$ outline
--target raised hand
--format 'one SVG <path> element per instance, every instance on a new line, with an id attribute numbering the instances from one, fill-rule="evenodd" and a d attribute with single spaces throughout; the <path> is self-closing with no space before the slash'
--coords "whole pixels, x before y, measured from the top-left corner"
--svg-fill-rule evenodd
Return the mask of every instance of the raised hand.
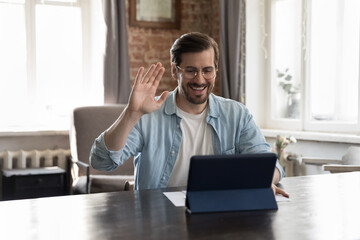
<path id="1" fill-rule="evenodd" d="M 142 66 L 138 71 L 132 91 L 130 95 L 129 102 L 127 106 L 116 121 L 106 130 L 105 137 L 105 144 L 109 150 L 120 150 L 125 144 L 128 136 L 133 127 L 143 114 L 150 113 L 160 108 L 169 94 L 169 91 L 164 91 L 161 95 L 159 99 L 155 102 L 155 96 L 157 88 L 165 70 L 159 62 L 155 66 L 154 63 L 144 75 L 144 69 Z"/>
<path id="2" fill-rule="evenodd" d="M 164 91 L 161 95 L 157 102 L 155 99 L 156 91 L 160 81 L 165 71 L 165 69 L 161 63 L 157 63 L 150 66 L 149 70 L 144 74 L 144 68 L 142 67 L 139 68 L 129 100 L 128 106 L 128 110 L 132 111 L 133 113 L 137 113 L 141 115 L 155 111 L 161 107 L 167 97 L 169 93 L 168 91 Z"/>

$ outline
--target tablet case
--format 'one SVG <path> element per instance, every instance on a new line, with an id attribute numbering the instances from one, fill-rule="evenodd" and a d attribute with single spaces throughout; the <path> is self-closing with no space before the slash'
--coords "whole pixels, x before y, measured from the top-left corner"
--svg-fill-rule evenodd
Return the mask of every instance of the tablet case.
<path id="1" fill-rule="evenodd" d="M 228 211 L 261 210 L 268 209 L 277 209 L 277 205 L 273 191 L 271 187 L 274 170 L 277 159 L 277 155 L 273 153 L 262 153 L 260 154 L 214 155 L 193 156 L 190 161 L 189 173 L 186 197 L 186 203 L 187 211 L 191 213 L 217 212 Z"/>

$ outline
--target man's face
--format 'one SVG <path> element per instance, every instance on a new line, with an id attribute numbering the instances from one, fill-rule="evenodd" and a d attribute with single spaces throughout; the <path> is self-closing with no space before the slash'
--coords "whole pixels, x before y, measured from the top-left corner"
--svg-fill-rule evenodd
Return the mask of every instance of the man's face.
<path id="1" fill-rule="evenodd" d="M 215 83 L 215 77 L 209 78 L 206 76 L 211 75 L 210 71 L 216 72 L 214 62 L 214 52 L 213 48 L 200 52 L 192 53 L 182 53 L 182 61 L 179 67 L 182 69 L 172 69 L 177 71 L 178 86 L 180 98 L 179 100 L 183 103 L 186 101 L 192 104 L 202 104 L 206 103 L 210 94 L 214 87 Z M 195 78 L 186 77 L 197 71 L 197 74 Z M 204 78 L 204 76 L 202 72 L 206 73 Z M 177 68 L 174 65 L 173 68 Z"/>

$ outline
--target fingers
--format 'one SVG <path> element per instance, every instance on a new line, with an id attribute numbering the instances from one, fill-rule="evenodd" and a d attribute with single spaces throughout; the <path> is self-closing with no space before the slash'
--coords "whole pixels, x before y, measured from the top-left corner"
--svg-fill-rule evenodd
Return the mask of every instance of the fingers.
<path id="1" fill-rule="evenodd" d="M 283 190 L 279 188 L 277 189 L 277 193 L 278 193 L 282 195 L 287 198 L 289 198 L 289 194 Z"/>
<path id="2" fill-rule="evenodd" d="M 160 81 L 165 70 L 160 62 L 159 61 L 156 65 L 152 64 L 147 72 L 142 79 L 142 83 L 147 84 L 153 84 L 156 79 L 156 82 Z"/>
<path id="3" fill-rule="evenodd" d="M 142 83 L 147 84 L 145 83 L 149 82 L 150 79 L 156 67 L 156 65 L 152 64 L 142 79 Z"/>
<path id="4" fill-rule="evenodd" d="M 135 78 L 135 82 L 134 83 L 135 85 L 141 82 L 142 76 L 143 78 L 144 67 L 140 67 Z"/>
<path id="5" fill-rule="evenodd" d="M 164 91 L 160 96 L 158 100 L 157 99 L 157 103 L 160 107 L 162 105 L 168 96 L 169 95 L 169 91 Z"/>
<path id="6" fill-rule="evenodd" d="M 282 189 L 278 187 L 274 184 L 272 184 L 272 188 L 274 193 L 274 195 L 279 194 L 283 195 L 285 197 L 289 198 L 289 194 L 287 193 Z"/>

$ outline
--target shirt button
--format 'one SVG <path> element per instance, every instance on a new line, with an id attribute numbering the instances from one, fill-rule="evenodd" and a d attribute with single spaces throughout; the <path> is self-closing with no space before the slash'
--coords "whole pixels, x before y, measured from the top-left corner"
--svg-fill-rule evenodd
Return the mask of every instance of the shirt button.
<path id="1" fill-rule="evenodd" d="M 174 155 L 175 153 L 175 151 L 172 151 L 171 154 Z"/>
<path id="2" fill-rule="evenodd" d="M 162 180 L 165 180 L 167 178 L 163 177 L 162 176 Z"/>

